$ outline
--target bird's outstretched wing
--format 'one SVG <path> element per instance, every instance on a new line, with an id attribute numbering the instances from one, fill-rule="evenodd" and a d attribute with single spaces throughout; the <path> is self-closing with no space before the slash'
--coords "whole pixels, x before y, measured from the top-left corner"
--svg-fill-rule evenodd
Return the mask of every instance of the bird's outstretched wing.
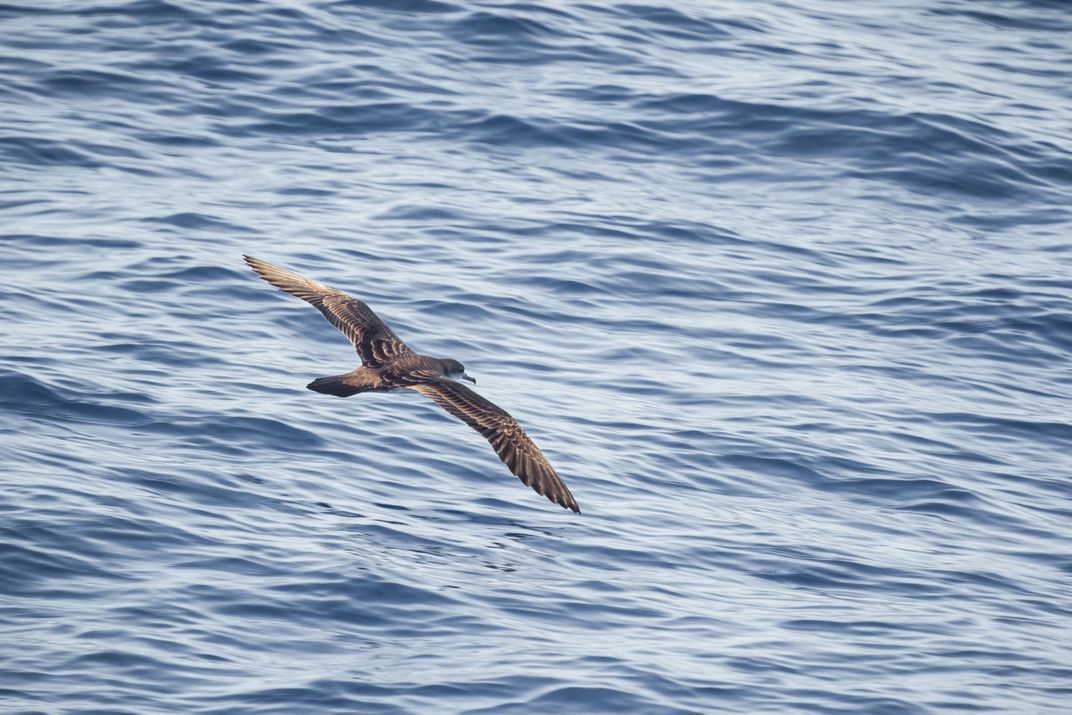
<path id="1" fill-rule="evenodd" d="M 486 438 L 506 465 L 522 482 L 550 500 L 579 513 L 579 508 L 573 496 L 541 451 L 520 426 L 508 413 L 464 385 L 448 379 L 437 379 L 408 386 L 428 397 L 450 413 L 465 422 Z"/>
<path id="2" fill-rule="evenodd" d="M 381 320 L 367 304 L 342 292 L 251 256 L 245 255 L 244 260 L 261 278 L 283 291 L 291 294 L 313 305 L 353 343 L 363 363 L 370 367 L 377 368 L 400 356 L 413 354 L 412 350 Z"/>

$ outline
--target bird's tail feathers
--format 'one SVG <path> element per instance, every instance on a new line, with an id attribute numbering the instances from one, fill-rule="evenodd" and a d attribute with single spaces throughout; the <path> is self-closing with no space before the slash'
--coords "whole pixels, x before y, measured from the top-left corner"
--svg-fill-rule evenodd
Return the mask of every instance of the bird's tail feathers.
<path id="1" fill-rule="evenodd" d="M 347 397 L 365 390 L 368 387 L 360 384 L 355 384 L 353 373 L 347 373 L 345 374 L 318 378 L 314 380 L 307 385 L 308 389 L 321 393 L 342 397 Z"/>

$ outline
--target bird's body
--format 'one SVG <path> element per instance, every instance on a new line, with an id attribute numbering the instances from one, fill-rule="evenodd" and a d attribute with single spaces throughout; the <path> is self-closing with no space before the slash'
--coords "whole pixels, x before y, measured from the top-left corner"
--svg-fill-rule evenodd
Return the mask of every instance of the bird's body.
<path id="1" fill-rule="evenodd" d="M 483 435 L 512 473 L 537 492 L 566 508 L 580 512 L 575 499 L 543 454 L 515 420 L 506 412 L 456 380 L 465 379 L 475 383 L 458 361 L 420 355 L 409 348 L 365 303 L 342 292 L 250 256 L 244 256 L 245 261 L 262 278 L 278 288 L 312 304 L 353 343 L 363 364 L 349 373 L 315 379 L 306 387 L 321 393 L 344 397 L 360 393 L 410 389 L 420 392 Z"/>
<path id="2" fill-rule="evenodd" d="M 310 390 L 342 397 L 350 396 L 361 392 L 384 391 L 412 388 L 419 383 L 433 379 L 446 378 L 451 379 L 457 374 L 451 372 L 447 361 L 416 354 L 401 356 L 379 367 L 374 368 L 363 365 L 355 370 L 341 375 L 316 379 L 307 386 Z"/>

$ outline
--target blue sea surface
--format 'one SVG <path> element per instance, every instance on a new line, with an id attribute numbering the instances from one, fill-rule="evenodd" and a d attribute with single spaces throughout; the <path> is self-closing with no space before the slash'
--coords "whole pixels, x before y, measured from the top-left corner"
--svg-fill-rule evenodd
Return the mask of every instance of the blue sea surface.
<path id="1" fill-rule="evenodd" d="M 488 1 L 426 0 L 18 0 L 0 7 L 0 713 L 578 713 L 1070 713 L 1072 690 L 1072 16 L 1067 2 L 1035 0 Z M 578 497 L 583 514 L 569 513 L 517 482 L 481 436 L 417 393 L 365 394 L 342 400 L 305 390 L 307 381 L 356 367 L 352 346 L 311 307 L 264 284 L 240 260 L 247 252 L 364 298 L 419 352 L 462 360 L 483 395 L 512 412 Z"/>

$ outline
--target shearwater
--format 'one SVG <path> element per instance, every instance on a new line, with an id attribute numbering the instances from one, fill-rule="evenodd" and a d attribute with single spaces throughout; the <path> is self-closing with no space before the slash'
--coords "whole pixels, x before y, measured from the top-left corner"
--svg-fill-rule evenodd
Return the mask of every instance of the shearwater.
<path id="1" fill-rule="evenodd" d="M 416 354 L 364 302 L 335 289 L 245 254 L 244 261 L 263 279 L 276 287 L 313 305 L 352 342 L 363 365 L 347 373 L 315 379 L 306 387 L 317 392 L 344 397 L 364 392 L 412 389 L 426 396 L 484 436 L 505 464 L 522 482 L 550 500 L 579 513 L 579 508 L 573 496 L 539 448 L 508 413 L 456 380 L 463 379 L 475 383 L 458 360 L 437 358 Z"/>

